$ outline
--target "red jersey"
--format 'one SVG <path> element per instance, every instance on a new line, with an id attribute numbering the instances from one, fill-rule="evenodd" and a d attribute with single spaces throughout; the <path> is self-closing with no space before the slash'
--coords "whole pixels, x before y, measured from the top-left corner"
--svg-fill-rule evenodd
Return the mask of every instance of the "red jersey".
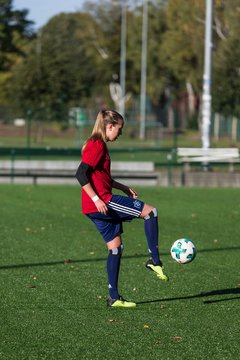
<path id="1" fill-rule="evenodd" d="M 112 194 L 112 184 L 113 180 L 111 176 L 110 169 L 111 163 L 107 147 L 104 141 L 100 140 L 95 140 L 91 139 L 85 146 L 82 155 L 82 162 L 83 162 L 91 166 L 93 169 L 88 176 L 89 182 L 92 186 L 97 195 L 106 203 L 111 200 Z M 96 212 L 98 212 L 97 208 L 92 200 L 82 188 L 82 212 L 85 214 Z"/>

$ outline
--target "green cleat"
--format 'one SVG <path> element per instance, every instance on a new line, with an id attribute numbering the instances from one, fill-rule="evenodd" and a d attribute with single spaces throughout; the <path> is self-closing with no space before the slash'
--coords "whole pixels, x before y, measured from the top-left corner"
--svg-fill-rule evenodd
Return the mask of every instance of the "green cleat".
<path id="1" fill-rule="evenodd" d="M 136 307 L 136 303 L 124 300 L 121 296 L 119 299 L 111 299 L 111 298 L 107 300 L 107 306 L 113 308 L 134 308 Z"/>
<path id="2" fill-rule="evenodd" d="M 165 274 L 164 274 L 163 270 L 163 266 L 159 265 L 154 265 L 153 261 L 151 260 L 153 259 L 151 259 L 147 261 L 146 266 L 146 267 L 154 272 L 160 280 L 164 281 L 168 281 L 169 279 L 167 275 Z"/>

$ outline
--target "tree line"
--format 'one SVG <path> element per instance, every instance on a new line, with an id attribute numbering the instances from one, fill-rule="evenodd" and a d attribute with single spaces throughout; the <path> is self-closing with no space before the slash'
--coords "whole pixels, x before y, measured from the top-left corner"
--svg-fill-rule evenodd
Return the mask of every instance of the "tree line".
<path id="1" fill-rule="evenodd" d="M 121 1 L 102 0 L 85 2 L 81 10 L 73 13 L 61 13 L 53 17 L 38 31 L 34 31 L 33 22 L 28 18 L 28 9 L 13 10 L 13 0 L 0 0 L 0 106 L 11 106 L 20 111 L 23 115 L 31 111 L 37 119 L 65 121 L 70 108 L 78 106 L 98 109 L 107 106 L 113 107 L 109 89 L 109 83 L 119 82 L 121 39 Z M 155 109 L 160 109 L 170 101 L 193 98 L 193 111 L 198 112 L 201 101 L 204 51 L 205 2 L 197 0 L 186 1 L 176 0 L 149 0 L 148 15 L 147 90 L 148 100 Z M 240 116 L 240 47 L 239 42 L 240 0 L 214 0 L 212 83 L 213 111 L 227 115 Z M 140 93 L 141 73 L 142 23 L 142 2 L 129 1 L 127 9 L 126 76 L 126 91 L 131 95 L 126 105 L 127 110 L 135 106 Z"/>

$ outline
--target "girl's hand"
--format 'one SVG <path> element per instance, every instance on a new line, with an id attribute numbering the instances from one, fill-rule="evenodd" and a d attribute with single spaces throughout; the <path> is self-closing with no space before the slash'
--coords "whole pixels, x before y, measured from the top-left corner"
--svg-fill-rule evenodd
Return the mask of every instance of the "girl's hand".
<path id="1" fill-rule="evenodd" d="M 135 198 L 133 199 L 137 199 L 138 195 L 133 189 L 129 188 L 128 188 L 126 192 L 126 194 L 130 197 Z"/>
<path id="2" fill-rule="evenodd" d="M 125 185 L 114 180 L 113 179 L 112 187 L 118 189 L 122 191 L 130 197 L 134 198 L 135 200 L 138 196 L 137 193 L 132 189 Z"/>
<path id="3" fill-rule="evenodd" d="M 97 206 L 98 212 L 99 212 L 106 215 L 108 209 L 106 204 L 100 199 L 99 199 L 95 202 L 96 208 Z"/>

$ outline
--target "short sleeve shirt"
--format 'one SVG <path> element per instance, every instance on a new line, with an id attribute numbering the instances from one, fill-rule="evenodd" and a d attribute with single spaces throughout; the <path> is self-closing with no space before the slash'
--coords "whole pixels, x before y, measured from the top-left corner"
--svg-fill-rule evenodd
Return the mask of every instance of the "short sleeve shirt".
<path id="1" fill-rule="evenodd" d="M 107 147 L 104 141 L 100 140 L 95 140 L 91 139 L 86 145 L 83 151 L 82 156 L 82 162 L 83 162 L 91 166 L 93 169 L 88 176 L 88 179 L 93 188 L 98 196 L 106 203 L 111 200 L 112 196 L 112 182 L 113 182 L 110 171 L 111 163 Z M 93 213 L 98 211 L 94 203 L 84 190 L 82 188 L 82 212 L 85 214 Z"/>

